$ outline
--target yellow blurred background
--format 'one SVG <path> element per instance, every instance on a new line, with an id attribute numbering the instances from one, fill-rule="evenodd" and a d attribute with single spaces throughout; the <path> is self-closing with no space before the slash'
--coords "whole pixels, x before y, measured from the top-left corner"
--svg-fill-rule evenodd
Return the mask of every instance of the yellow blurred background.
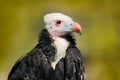
<path id="1" fill-rule="evenodd" d="M 60 12 L 70 16 L 77 22 L 81 24 L 83 31 L 82 35 L 80 37 L 78 34 L 74 34 L 76 39 L 77 39 L 77 45 L 81 51 L 85 61 L 87 80 L 120 80 L 120 0 L 0 0 L 0 80 L 6 80 L 7 76 L 10 71 L 10 70 L 16 61 L 18 59 L 23 56 L 31 50 L 37 43 L 40 30 L 44 28 L 43 17 L 46 13 L 56 12 Z"/>

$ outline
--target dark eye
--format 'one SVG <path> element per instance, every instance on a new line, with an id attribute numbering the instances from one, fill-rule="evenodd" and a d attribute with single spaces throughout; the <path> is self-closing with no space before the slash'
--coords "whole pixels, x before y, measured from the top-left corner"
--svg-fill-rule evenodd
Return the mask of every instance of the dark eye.
<path id="1" fill-rule="evenodd" d="M 59 21 L 56 21 L 57 24 L 61 24 L 61 21 L 57 20 Z"/>
<path id="2" fill-rule="evenodd" d="M 72 26 L 72 23 L 70 23 L 70 26 Z"/>

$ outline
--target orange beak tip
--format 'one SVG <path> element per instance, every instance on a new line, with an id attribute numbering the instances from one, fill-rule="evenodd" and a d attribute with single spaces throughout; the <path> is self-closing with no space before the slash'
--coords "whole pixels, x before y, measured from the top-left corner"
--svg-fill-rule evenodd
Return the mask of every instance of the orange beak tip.
<path id="1" fill-rule="evenodd" d="M 79 33 L 81 35 L 82 30 L 81 26 L 77 23 L 75 22 L 72 27 L 72 30 L 75 32 Z"/>

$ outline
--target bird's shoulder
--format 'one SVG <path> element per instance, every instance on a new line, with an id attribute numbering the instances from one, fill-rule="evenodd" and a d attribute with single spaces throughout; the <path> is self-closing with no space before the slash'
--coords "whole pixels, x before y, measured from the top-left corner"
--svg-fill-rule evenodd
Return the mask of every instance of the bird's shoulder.
<path id="1" fill-rule="evenodd" d="M 83 58 L 81 53 L 79 49 L 74 45 L 70 45 L 67 50 L 66 53 L 66 57 L 65 58 L 66 62 L 67 66 L 66 64 L 67 69 L 67 73 L 66 74 L 70 76 L 71 76 L 71 73 L 68 71 L 73 70 L 72 73 L 74 73 L 72 74 L 77 73 L 77 78 L 80 80 L 85 80 L 85 76 L 86 78 L 85 73 L 85 67 L 83 66 L 85 66 L 83 62 Z M 73 77 L 74 77 L 74 76 L 73 75 Z"/>
<path id="2" fill-rule="evenodd" d="M 15 76 L 17 77 L 18 75 L 16 74 L 19 74 L 19 76 L 23 76 L 28 73 L 32 73 L 31 74 L 36 71 L 37 71 L 37 67 L 39 66 L 40 68 L 40 65 L 44 66 L 43 63 L 45 64 L 49 64 L 47 62 L 47 58 L 46 57 L 41 50 L 42 49 L 35 48 L 32 50 L 23 57 L 17 60 L 17 61 L 14 65 L 9 74 L 8 79 L 12 77 L 12 76 L 16 77 Z"/>

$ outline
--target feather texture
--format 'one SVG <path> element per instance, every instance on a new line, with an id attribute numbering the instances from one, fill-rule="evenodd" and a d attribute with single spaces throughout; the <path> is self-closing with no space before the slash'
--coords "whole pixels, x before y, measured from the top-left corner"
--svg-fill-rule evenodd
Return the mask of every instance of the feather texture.
<path id="1" fill-rule="evenodd" d="M 53 62 L 56 54 L 57 54 L 56 51 L 57 51 L 56 47 L 51 44 L 55 42 L 54 41 L 50 36 L 46 29 L 43 29 L 39 37 L 40 38 L 38 44 L 25 56 L 21 59 L 19 59 L 13 67 L 8 77 L 8 80 L 85 80 L 85 75 L 84 77 L 85 72 L 84 65 L 81 53 L 80 52 L 75 45 L 75 39 L 69 34 L 60 37 L 66 39 L 69 43 L 69 45 L 67 49 L 66 50 L 66 55 L 60 59 L 56 65 L 56 66 L 54 70 L 51 65 L 52 60 Z"/>

